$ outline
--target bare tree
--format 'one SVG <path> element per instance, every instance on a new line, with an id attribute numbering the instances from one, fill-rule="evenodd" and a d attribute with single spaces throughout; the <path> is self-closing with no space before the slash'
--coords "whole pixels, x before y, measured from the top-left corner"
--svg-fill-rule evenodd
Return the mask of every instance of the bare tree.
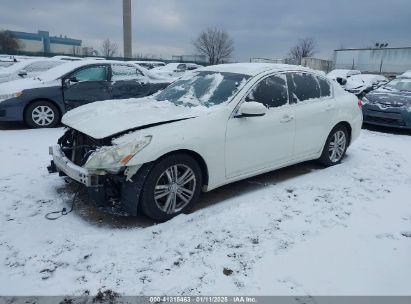
<path id="1" fill-rule="evenodd" d="M 7 52 L 12 52 L 17 51 L 20 47 L 19 41 L 17 40 L 11 32 L 7 31 L 0 31 L 0 51 Z"/>
<path id="2" fill-rule="evenodd" d="M 316 49 L 316 41 L 312 38 L 305 38 L 303 39 L 299 39 L 298 43 L 293 47 L 289 50 L 289 55 L 292 59 L 296 59 L 298 62 L 298 64 L 301 64 L 301 59 L 307 57 L 312 57 L 316 52 L 315 47 Z"/>
<path id="3" fill-rule="evenodd" d="M 226 31 L 215 28 L 208 28 L 200 33 L 197 39 L 193 43 L 196 51 L 203 55 L 207 56 L 210 64 L 218 64 L 223 62 L 231 57 L 234 51 L 234 43 L 232 39 Z"/>
<path id="4" fill-rule="evenodd" d="M 102 55 L 105 57 L 112 57 L 117 53 L 118 49 L 118 44 L 115 42 L 110 41 L 108 38 L 103 41 L 101 48 Z"/>

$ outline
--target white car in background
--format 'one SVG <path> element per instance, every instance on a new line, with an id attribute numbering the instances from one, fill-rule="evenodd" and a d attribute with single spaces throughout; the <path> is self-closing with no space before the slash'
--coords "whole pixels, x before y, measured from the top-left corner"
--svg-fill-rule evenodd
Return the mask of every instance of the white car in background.
<path id="1" fill-rule="evenodd" d="M 357 70 L 343 69 L 334 69 L 326 75 L 328 78 L 338 82 L 338 83 L 344 87 L 348 79 L 353 76 L 361 74 L 361 71 Z"/>
<path id="2" fill-rule="evenodd" d="M 411 70 L 409 70 L 407 71 L 402 74 L 396 77 L 399 78 L 411 78 Z"/>
<path id="3" fill-rule="evenodd" d="M 166 65 L 164 62 L 160 61 L 127 61 L 136 64 L 145 68 L 149 70 L 154 69 L 152 68 L 163 67 Z"/>
<path id="4" fill-rule="evenodd" d="M 6 67 L 0 70 L 0 83 L 6 82 L 23 78 L 35 76 L 52 68 L 64 63 L 64 61 L 58 60 L 34 59 L 28 59 L 16 63 L 8 67 Z"/>
<path id="5" fill-rule="evenodd" d="M 58 56 L 54 56 L 50 58 L 57 60 L 72 61 L 76 61 L 83 60 L 83 58 L 79 57 L 68 56 L 60 55 L 56 55 Z"/>
<path id="6" fill-rule="evenodd" d="M 356 97 L 345 91 L 336 83 L 310 69 L 297 66 L 254 63 L 239 64 L 224 64 L 202 68 L 187 74 L 153 97 L 123 100 L 98 102 L 80 107 L 69 112 L 61 120 L 68 130 L 50 150 L 53 160 L 48 169 L 50 173 L 59 172 L 88 187 L 90 196 L 100 206 L 107 206 L 116 201 L 127 214 L 135 215 L 139 209 L 155 220 L 164 221 L 188 210 L 197 200 L 202 191 L 209 191 L 229 183 L 304 161 L 318 159 L 327 167 L 341 162 L 349 145 L 359 136 L 362 124 L 362 113 Z"/>
<path id="7" fill-rule="evenodd" d="M 366 94 L 389 82 L 387 78 L 381 75 L 369 74 L 357 74 L 359 75 L 354 75 L 347 79 L 345 86 L 345 90 L 356 95 L 361 98 Z"/>
<path id="8" fill-rule="evenodd" d="M 192 71 L 202 67 L 203 66 L 192 63 L 170 63 L 162 67 L 158 67 L 151 69 L 151 72 L 163 77 L 167 77 L 176 78 L 181 77 L 184 73 L 188 71 Z"/>

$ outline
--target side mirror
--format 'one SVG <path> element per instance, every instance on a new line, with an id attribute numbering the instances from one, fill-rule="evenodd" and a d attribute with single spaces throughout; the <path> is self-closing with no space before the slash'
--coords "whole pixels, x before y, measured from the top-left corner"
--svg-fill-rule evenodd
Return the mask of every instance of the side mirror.
<path id="1" fill-rule="evenodd" d="M 235 117 L 256 117 L 263 116 L 267 113 L 267 108 L 262 104 L 258 102 L 252 101 L 248 101 L 250 102 L 244 102 L 240 107 L 238 111 L 238 115 Z"/>
<path id="2" fill-rule="evenodd" d="M 63 84 L 63 86 L 67 88 L 73 83 L 77 83 L 79 81 L 75 78 L 77 77 L 72 77 L 64 79 Z"/>
<path id="3" fill-rule="evenodd" d="M 343 86 L 346 85 L 347 81 L 346 79 L 339 77 L 336 78 L 337 83 L 338 83 Z"/>
<path id="4" fill-rule="evenodd" d="M 22 77 L 26 77 L 27 75 L 27 71 L 23 70 L 21 70 L 18 72 L 18 76 Z"/>

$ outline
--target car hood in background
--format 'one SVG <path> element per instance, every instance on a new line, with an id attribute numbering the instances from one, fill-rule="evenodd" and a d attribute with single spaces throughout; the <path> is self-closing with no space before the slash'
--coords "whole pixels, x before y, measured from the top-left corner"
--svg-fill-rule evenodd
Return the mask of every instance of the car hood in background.
<path id="1" fill-rule="evenodd" d="M 387 89 L 382 87 L 366 95 L 367 100 L 372 103 L 376 103 L 384 105 L 395 106 L 411 105 L 411 91 L 401 91 L 393 89 Z"/>
<path id="2" fill-rule="evenodd" d="M 180 120 L 194 118 L 208 113 L 207 108 L 201 107 L 192 108 L 183 106 L 177 106 L 169 102 L 158 102 L 151 98 L 132 98 L 134 99 L 116 100 L 110 100 L 92 103 L 72 110 L 66 113 L 62 119 L 62 123 L 67 126 L 79 131 L 96 139 L 100 139 L 116 135 L 124 132 L 155 125 L 174 122 Z"/>
<path id="3" fill-rule="evenodd" d="M 41 81 L 40 79 L 32 77 L 28 78 L 27 78 L 9 81 L 8 82 L 0 83 L 0 95 L 5 94 L 12 94 L 17 92 L 21 92 L 25 90 L 44 87 L 57 86 L 61 84 L 59 80 L 52 81 L 48 82 Z"/>

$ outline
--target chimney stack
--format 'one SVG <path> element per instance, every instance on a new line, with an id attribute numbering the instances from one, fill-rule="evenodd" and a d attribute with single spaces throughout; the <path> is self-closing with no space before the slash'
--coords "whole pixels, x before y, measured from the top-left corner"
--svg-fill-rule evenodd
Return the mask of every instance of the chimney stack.
<path id="1" fill-rule="evenodd" d="M 131 58 L 132 56 L 132 43 L 131 22 L 131 0 L 123 0 L 123 33 L 124 53 L 124 57 L 127 58 Z"/>

